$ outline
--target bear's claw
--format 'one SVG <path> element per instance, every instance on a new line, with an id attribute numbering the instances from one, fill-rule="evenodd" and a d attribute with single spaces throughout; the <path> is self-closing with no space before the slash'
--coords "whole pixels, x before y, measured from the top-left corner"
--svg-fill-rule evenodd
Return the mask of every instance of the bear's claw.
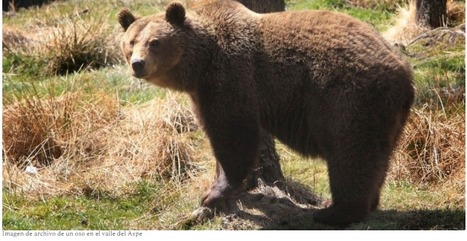
<path id="1" fill-rule="evenodd" d="M 225 191 L 221 191 L 215 188 L 213 188 L 207 192 L 202 199 L 201 204 L 202 207 L 206 207 L 212 209 L 214 213 L 232 214 L 238 212 L 238 208 L 231 192 Z"/>

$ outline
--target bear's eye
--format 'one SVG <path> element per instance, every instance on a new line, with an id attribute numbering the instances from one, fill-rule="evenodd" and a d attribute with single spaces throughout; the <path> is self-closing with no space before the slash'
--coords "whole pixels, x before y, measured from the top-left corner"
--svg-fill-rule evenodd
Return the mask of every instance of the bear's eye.
<path id="1" fill-rule="evenodd" d="M 133 47 L 135 43 L 134 39 L 133 41 L 132 39 L 129 43 L 130 46 Z"/>
<path id="2" fill-rule="evenodd" d="M 152 39 L 149 44 L 150 44 L 151 47 L 155 47 L 159 45 L 159 40 L 157 39 Z"/>

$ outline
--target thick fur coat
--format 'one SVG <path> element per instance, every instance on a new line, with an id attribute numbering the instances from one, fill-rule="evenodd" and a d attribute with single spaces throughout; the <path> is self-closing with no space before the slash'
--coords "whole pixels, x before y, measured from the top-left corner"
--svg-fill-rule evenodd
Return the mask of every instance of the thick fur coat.
<path id="1" fill-rule="evenodd" d="M 122 43 L 123 53 L 135 76 L 163 87 L 185 92 L 191 96 L 198 116 L 209 138 L 220 168 L 217 179 L 202 200 L 202 205 L 221 210 L 231 209 L 233 194 L 239 187 L 258 156 L 260 129 L 264 128 L 290 147 L 305 156 L 319 156 L 327 161 L 333 202 L 326 208 L 316 211 L 314 220 L 337 225 L 343 225 L 364 220 L 370 211 L 377 208 L 381 189 L 387 172 L 390 157 L 408 116 L 414 95 L 411 66 L 393 50 L 377 32 L 365 23 L 343 14 L 324 11 L 302 11 L 265 14 L 257 14 L 234 1 L 216 1 L 187 11 L 180 3 L 169 4 L 165 12 L 141 18 L 135 16 L 128 10 L 122 10 L 119 15 L 119 21 L 125 31 Z"/>

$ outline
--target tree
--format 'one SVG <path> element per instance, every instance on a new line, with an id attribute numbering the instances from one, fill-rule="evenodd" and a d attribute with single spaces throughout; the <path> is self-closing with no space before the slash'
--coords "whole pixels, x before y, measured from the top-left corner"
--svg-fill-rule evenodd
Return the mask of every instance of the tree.
<path id="1" fill-rule="evenodd" d="M 431 28 L 435 28 L 439 27 L 444 26 L 447 20 L 446 18 L 447 16 L 446 0 L 416 0 L 416 19 L 417 23 Z"/>
<path id="2" fill-rule="evenodd" d="M 268 1 L 262 0 L 236 0 L 246 6 L 248 8 L 256 12 L 261 13 L 276 12 L 285 10 L 285 4 L 284 0 L 266 0 Z"/>

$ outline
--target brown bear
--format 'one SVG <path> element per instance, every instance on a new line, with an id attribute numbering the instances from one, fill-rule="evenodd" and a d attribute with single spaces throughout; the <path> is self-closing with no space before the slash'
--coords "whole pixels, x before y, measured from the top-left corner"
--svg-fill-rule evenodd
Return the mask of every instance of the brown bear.
<path id="1" fill-rule="evenodd" d="M 128 9 L 123 9 L 118 16 L 119 22 L 125 31 L 122 43 L 123 53 L 135 77 L 144 79 L 159 86 L 187 93 L 192 99 L 198 116 L 209 139 L 219 166 L 217 179 L 202 200 L 202 206 L 224 211 L 234 208 L 234 197 L 258 156 L 258 149 L 261 128 L 266 129 L 282 142 L 307 157 L 320 157 L 326 160 L 329 174 L 332 200 L 329 206 L 314 213 L 314 220 L 334 225 L 346 225 L 364 220 L 367 215 L 378 206 L 381 188 L 385 179 L 390 157 L 408 116 L 414 97 L 411 66 L 390 48 L 379 34 L 367 24 L 343 14 L 325 11 L 292 11 L 268 14 L 256 14 L 236 1 L 214 1 L 187 11 L 181 3 L 169 3 L 165 12 L 145 17 L 135 17 Z"/>

